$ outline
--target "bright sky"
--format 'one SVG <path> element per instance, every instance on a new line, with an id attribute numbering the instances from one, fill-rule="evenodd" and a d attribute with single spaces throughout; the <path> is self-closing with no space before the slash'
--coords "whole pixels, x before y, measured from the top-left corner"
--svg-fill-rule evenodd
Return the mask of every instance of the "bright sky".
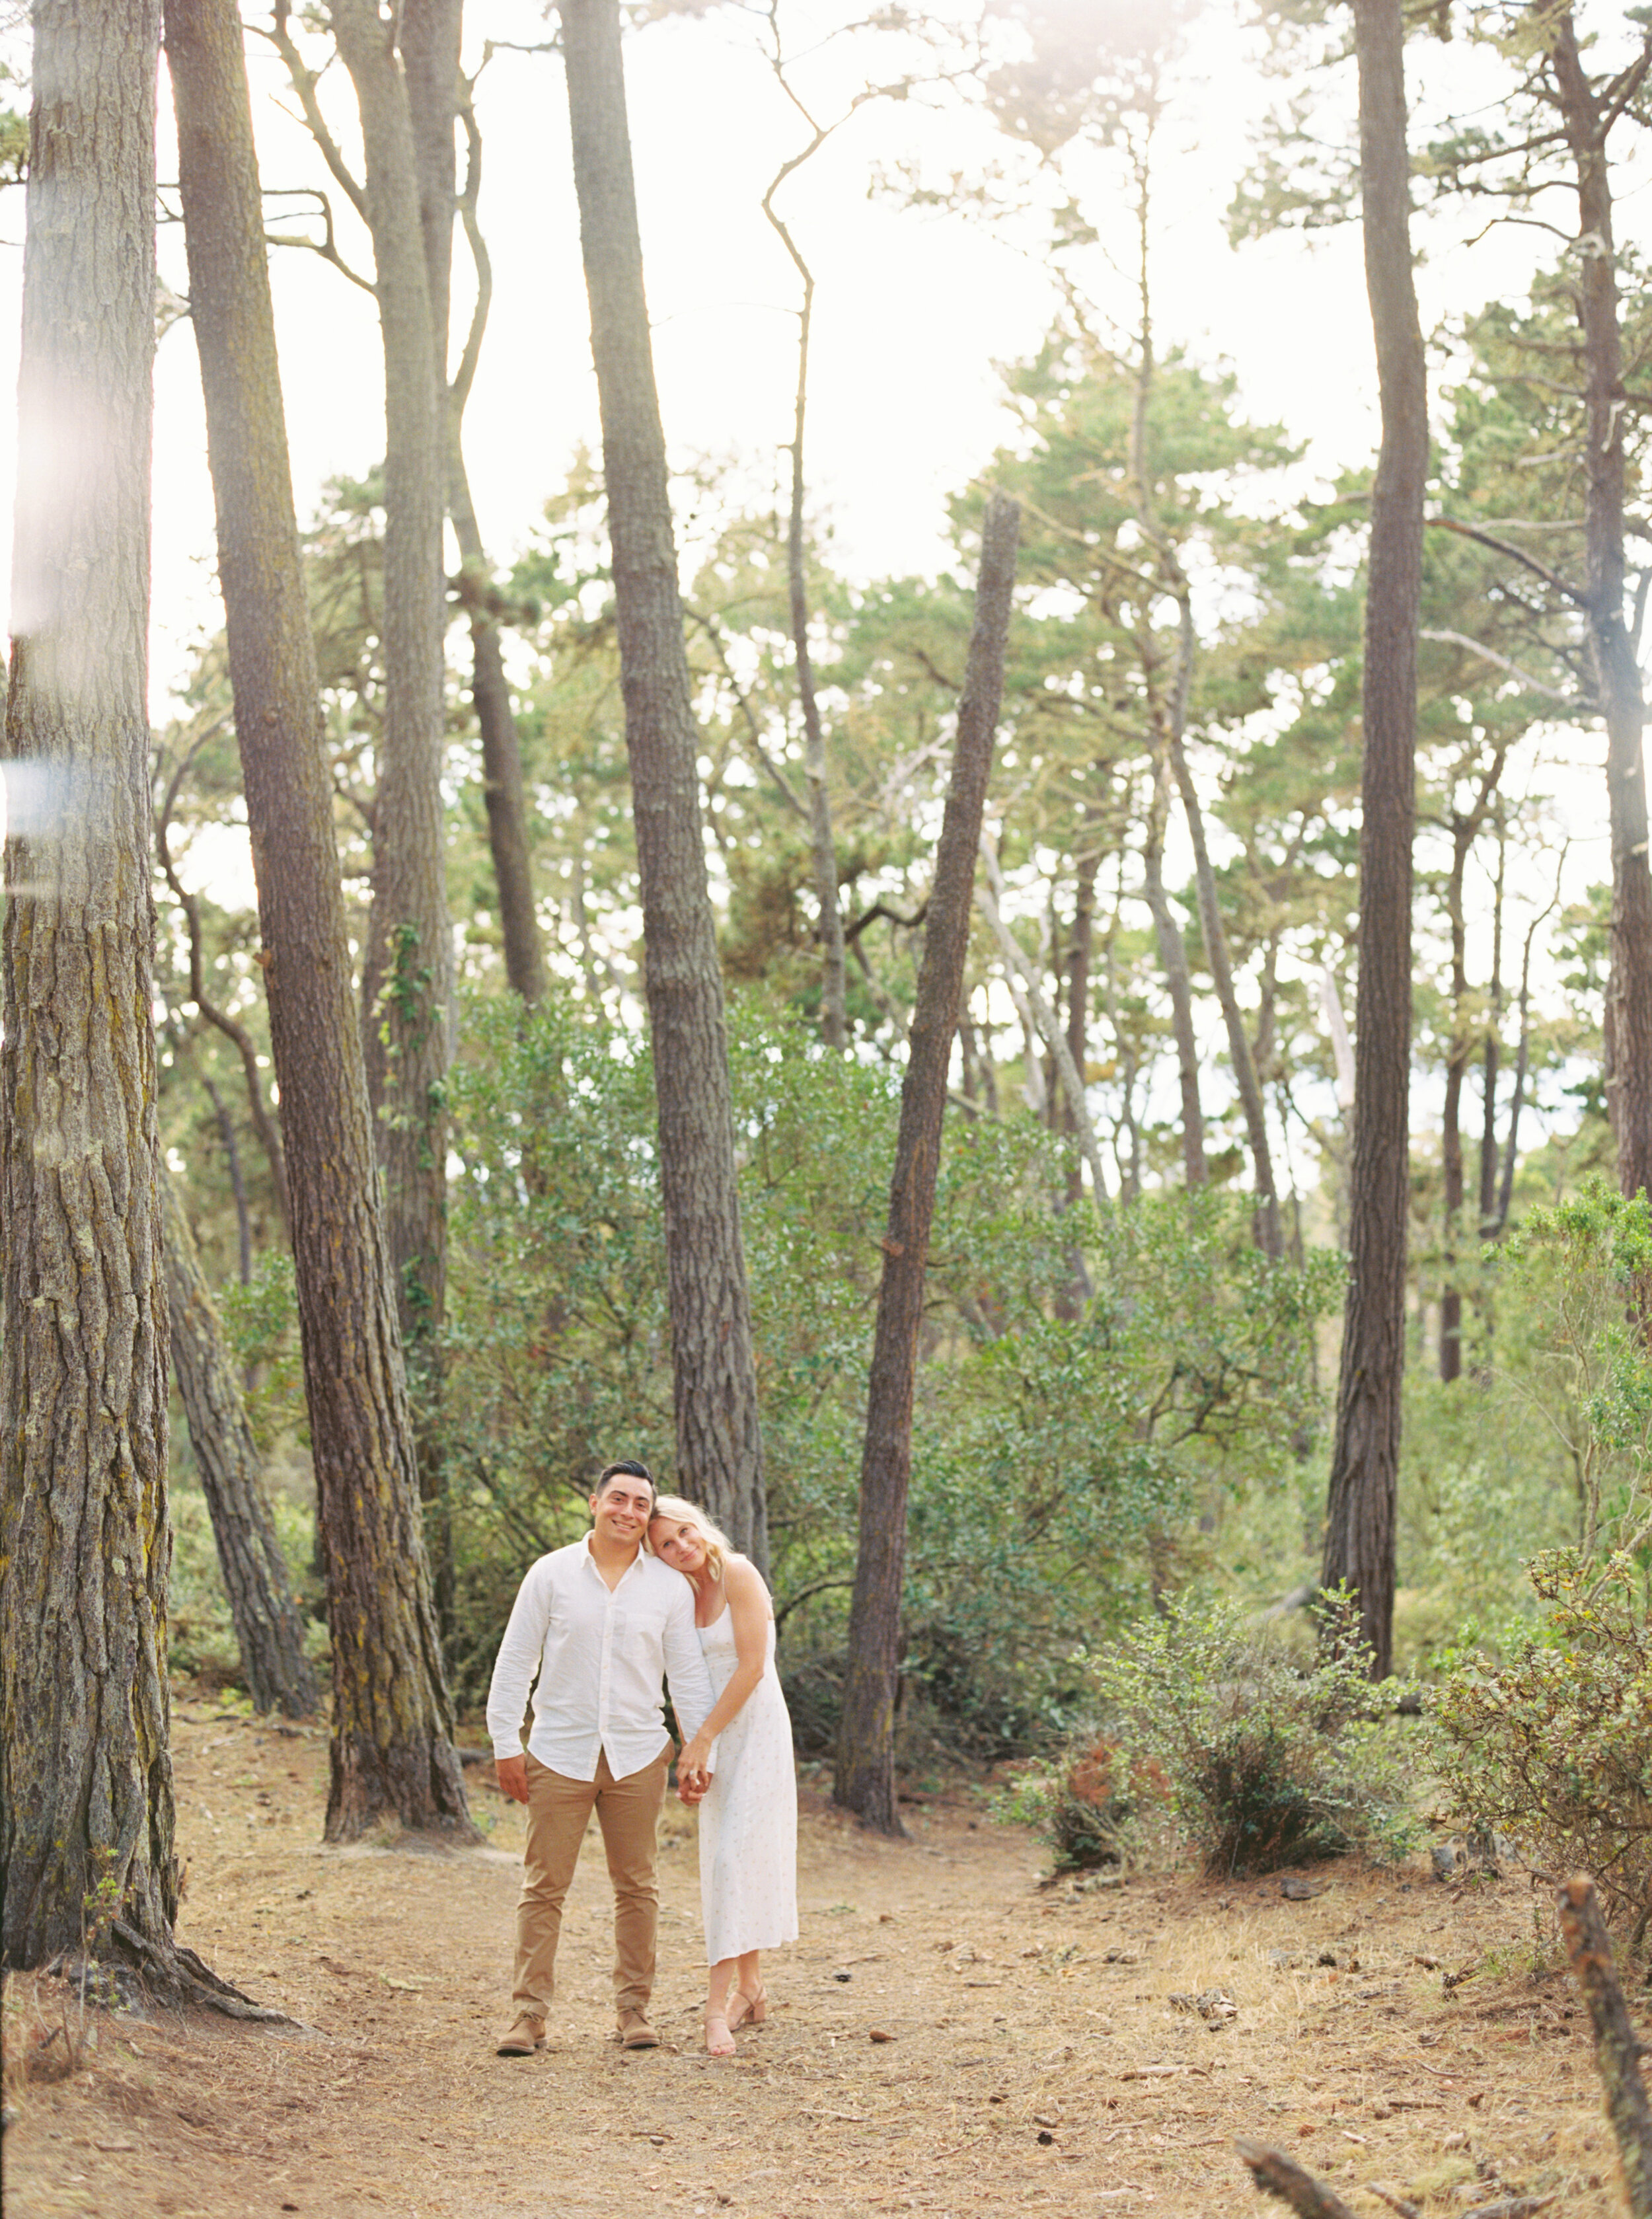
<path id="1" fill-rule="evenodd" d="M 810 444 L 810 486 L 842 565 L 857 575 L 935 569 L 947 561 L 945 498 L 980 469 L 1006 431 L 996 368 L 1034 350 L 1058 307 L 1037 235 L 897 207 L 867 190 L 873 168 L 917 158 L 931 173 L 975 176 L 1003 146 L 960 98 L 870 104 L 785 190 L 780 205 L 817 277 Z M 791 426 L 797 282 L 758 205 L 767 179 L 804 136 L 761 59 L 761 14 L 733 7 L 651 26 L 626 41 L 630 118 L 663 414 L 674 458 L 738 454 L 756 484 L 776 482 Z M 1376 444 L 1375 381 L 1357 227 L 1230 249 L 1221 219 L 1255 126 L 1282 89 L 1255 67 L 1255 39 L 1220 4 L 1200 22 L 1159 175 L 1155 281 L 1158 340 L 1233 362 L 1251 409 L 1310 441 L 1310 470 L 1358 462 Z M 597 421 L 560 62 L 553 54 L 498 51 L 478 86 L 486 165 L 481 213 L 495 270 L 494 308 L 465 433 L 481 527 L 496 561 L 509 562 Z M 295 250 L 274 257 L 284 383 L 301 519 L 334 473 L 362 474 L 382 452 L 382 361 L 372 301 L 316 257 Z M 152 680 L 158 716 L 199 631 L 220 624 L 197 365 L 186 320 L 164 337 L 157 366 Z M 1531 231 L 1496 230 L 1469 249 L 1430 229 L 1419 277 L 1425 325 L 1525 284 L 1534 257 L 1556 243 Z M 861 73 L 890 74 L 890 46 L 819 43 L 850 11 L 836 0 L 779 0 L 789 45 L 809 54 L 799 77 L 824 116 L 836 115 Z M 253 37 L 254 96 L 266 190 L 326 182 L 301 127 L 284 115 L 282 65 Z M 538 0 L 470 0 L 466 66 L 480 61 L 482 39 L 543 43 L 548 29 Z M 1604 875 L 1602 787 L 1593 768 L 1572 789 L 1579 877 Z M 0 254 L 0 381 L 14 385 L 18 253 Z M 1097 168 L 1084 212 L 1128 262 L 1127 214 Z M 1413 65 L 1475 92 L 1473 61 L 1460 45 L 1418 48 Z M 1644 164 L 1619 202 L 1622 237 L 1647 246 L 1649 205 Z M 370 266 L 366 239 L 347 208 L 338 207 L 340 242 L 358 269 Z M 348 83 L 336 67 L 325 90 L 339 135 L 350 141 Z M 185 290 L 181 234 L 162 231 L 162 266 L 176 291 Z M 161 175 L 174 174 L 163 72 Z M 454 352 L 467 308 L 460 245 Z M 22 226 L 21 195 L 0 221 L 15 242 Z M 0 453 L 0 499 L 9 508 L 10 452 Z"/>

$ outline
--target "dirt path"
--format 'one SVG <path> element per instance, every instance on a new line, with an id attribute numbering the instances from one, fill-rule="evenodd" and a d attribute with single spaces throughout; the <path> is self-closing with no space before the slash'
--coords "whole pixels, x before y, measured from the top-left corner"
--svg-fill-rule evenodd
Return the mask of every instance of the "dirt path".
<path id="1" fill-rule="evenodd" d="M 182 1705 L 175 1713 L 180 1853 L 191 1862 L 180 1933 L 223 1974 L 304 2023 L 301 2032 L 252 2030 L 208 2016 L 86 2012 L 49 1980 L 7 1983 L 8 2219 L 391 2213 L 410 2219 L 517 2214 L 561 2219 L 637 2210 L 775 2219 L 911 2211 L 1198 2218 L 1260 2206 L 1230 2148 L 1236 2133 L 1286 2146 L 1364 2215 L 1388 2209 L 1365 2185 L 1376 2182 L 1435 2215 L 1518 2192 L 1557 2192 L 1567 2219 L 1603 2219 L 1620 2207 L 1581 2016 L 1564 1978 L 1531 1980 L 1531 1901 L 1513 1880 L 1452 1893 L 1423 1877 L 1320 1868 L 1312 1900 L 1288 1900 L 1276 1880 L 1214 1887 L 1133 1877 L 1125 1886 L 1040 1890 L 1037 1843 L 989 1824 L 966 1796 L 913 1808 L 908 1843 L 865 1838 L 805 1790 L 800 1874 L 803 1940 L 769 1966 L 773 2017 L 725 2064 L 698 2049 L 700 1972 L 692 1822 L 674 1817 L 663 1859 L 660 2053 L 626 2057 L 612 2044 L 606 1872 L 592 1843 L 570 1898 L 561 1961 L 567 2024 L 552 2054 L 498 2060 L 520 1849 L 518 1814 L 473 1770 L 473 1803 L 492 1827 L 489 1848 L 451 1854 L 320 1848 L 326 1741 Z M 1215 1989 L 1235 2008 L 1209 2022 L 1178 2002 Z M 47 2079 L 70 2036 L 85 2043 L 79 2071 Z M 1472 1967 L 1474 1976 L 1444 1993 L 1443 1973 Z M 26 2084 L 23 2060 L 50 2037 Z"/>

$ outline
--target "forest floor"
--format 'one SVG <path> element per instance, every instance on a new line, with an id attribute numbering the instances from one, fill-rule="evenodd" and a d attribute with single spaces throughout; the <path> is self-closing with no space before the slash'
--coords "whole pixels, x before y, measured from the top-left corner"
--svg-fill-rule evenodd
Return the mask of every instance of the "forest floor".
<path id="1" fill-rule="evenodd" d="M 1567 2219 L 1602 2219 L 1622 2208 L 1581 2008 L 1563 1971 L 1534 1977 L 1534 1899 L 1518 1879 L 1438 1886 L 1424 1861 L 1404 1873 L 1328 1864 L 1302 1876 L 1320 1892 L 1292 1900 L 1276 1878 L 1225 1885 L 1133 1873 L 1121 1885 L 1043 1886 L 1036 1840 L 988 1821 L 984 1796 L 961 1788 L 906 1805 L 909 1841 L 865 1837 L 804 1784 L 799 1875 L 802 1941 L 767 1964 L 773 2016 L 724 2063 L 700 2050 L 698 1894 L 692 1820 L 672 1801 L 664 1830 L 658 2052 L 624 2054 L 614 2046 L 608 1980 L 610 1899 L 599 1844 L 587 1844 L 563 1929 L 562 2023 L 547 2054 L 500 2060 L 522 1826 L 482 1766 L 467 1775 L 489 1846 L 457 1852 L 320 1845 L 327 1756 L 323 1731 L 274 1727 L 185 1698 L 174 1709 L 179 1853 L 189 1862 L 179 1932 L 219 1973 L 300 2023 L 269 2029 L 204 2014 L 83 2008 L 62 1983 L 24 1974 L 5 1984 L 7 2219 L 243 2219 L 243 2215 L 464 2219 L 475 2213 L 570 2219 L 640 2209 L 735 2219 L 1015 2211 L 1043 2219 L 1195 2219 L 1263 2208 L 1232 2146 L 1242 2135 L 1284 2148 L 1365 2216 L 1389 2210 L 1378 2188 L 1432 2216 L 1520 2193 L 1552 2194 Z M 1184 2002 L 1214 1989 L 1234 2007 L 1209 2023 Z"/>

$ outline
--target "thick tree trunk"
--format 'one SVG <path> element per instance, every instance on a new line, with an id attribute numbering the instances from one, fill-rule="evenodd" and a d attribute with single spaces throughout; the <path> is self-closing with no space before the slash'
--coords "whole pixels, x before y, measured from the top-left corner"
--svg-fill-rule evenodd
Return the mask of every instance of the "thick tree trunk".
<path id="1" fill-rule="evenodd" d="M 208 1511 L 248 1693 L 257 1711 L 306 1718 L 318 1708 L 318 1685 L 302 1650 L 302 1624 L 291 1578 L 264 1491 L 262 1465 L 218 1315 L 174 1181 L 163 1165 L 161 1183 L 164 1248 L 171 1362 Z"/>
<path id="2" fill-rule="evenodd" d="M 383 1181 L 385 1228 L 404 1345 L 419 1369 L 443 1321 L 445 1286 L 446 1087 L 453 993 L 452 938 L 446 891 L 441 775 L 444 753 L 443 525 L 446 448 L 443 408 L 438 392 L 424 224 L 426 199 L 414 149 L 407 85 L 376 0 L 329 0 L 330 21 L 357 99 L 365 156 L 365 213 L 372 237 L 385 372 L 385 528 L 382 635 L 385 682 L 373 819 L 373 882 L 363 984 L 363 1050 Z"/>
<path id="3" fill-rule="evenodd" d="M 165 1654 L 168 1567 L 166 1327 L 158 1209 L 146 668 L 154 283 L 154 122 L 158 0 L 35 0 L 21 363 L 12 645 L 4 751 L 32 763 L 51 799 L 51 818 L 11 828 L 6 846 L 0 1078 L 0 1934 L 8 1966 L 38 1967 L 62 1950 L 110 1951 L 119 1933 L 140 1956 L 170 1961 L 177 1893 Z"/>
<path id="4" fill-rule="evenodd" d="M 389 1816 L 411 1827 L 469 1828 L 422 1545 L 411 1426 L 383 1231 L 376 1203 L 373 1134 L 356 1018 L 310 629 L 300 567 L 239 12 L 233 0 L 170 0 L 167 40 L 179 120 L 179 169 L 195 332 L 200 351 L 234 700 L 257 882 L 274 1061 L 288 1138 L 295 1274 L 332 1644 L 333 1712 L 327 1838 L 347 1841 Z"/>
<path id="5" fill-rule="evenodd" d="M 1144 834 L 1142 855 L 1145 898 L 1151 913 L 1171 1008 L 1182 1110 L 1181 1124 L 1185 1185 L 1191 1190 L 1208 1184 L 1204 1129 L 1199 1089 L 1197 1046 L 1193 1020 L 1191 980 L 1183 937 L 1169 901 L 1163 879 L 1163 849 L 1169 806 L 1169 768 L 1161 759 L 1155 759 L 1153 791 Z"/>
<path id="6" fill-rule="evenodd" d="M 977 604 L 947 805 L 937 852 L 904 1079 L 871 1370 L 860 1498 L 858 1552 L 833 1800 L 878 1832 L 902 1834 L 894 1786 L 893 1745 L 916 1367 L 948 1070 L 969 940 L 974 870 L 1002 687 L 1019 522 L 1015 504 L 995 495 L 985 508 Z"/>
<path id="7" fill-rule="evenodd" d="M 1356 0 L 1365 264 L 1378 362 L 1383 436 L 1373 494 L 1364 638 L 1359 964 L 1357 1007 L 1356 1091 L 1350 1209 L 1351 1254 L 1323 1567 L 1326 1585 L 1345 1582 L 1358 1597 L 1360 1632 L 1379 1679 L 1391 1669 L 1395 1504 L 1403 1368 L 1411 1009 L 1411 904 L 1421 520 L 1428 449 L 1425 367 L 1411 258 L 1400 0 Z"/>
<path id="8" fill-rule="evenodd" d="M 1607 780 L 1613 875 L 1607 1030 L 1610 1048 L 1608 1096 L 1623 1193 L 1652 1190 L 1652 886 L 1643 748 L 1644 705 L 1639 669 L 1624 611 L 1625 399 L 1612 202 L 1605 139 L 1617 115 L 1605 110 L 1582 65 L 1570 6 L 1536 11 L 1549 51 L 1577 179 L 1580 246 L 1574 275 L 1587 379 L 1585 507 L 1589 643 L 1607 730 Z"/>
<path id="9" fill-rule="evenodd" d="M 624 98 L 617 0 L 560 0 L 576 184 L 600 407 L 624 699 L 643 902 L 646 986 L 655 1073 L 673 1346 L 677 1475 L 741 1548 L 761 1563 L 767 1557 L 767 1519 L 749 1310 L 733 1149 L 723 986 L 705 871 L 697 753 L 665 457 L 650 345 Z"/>

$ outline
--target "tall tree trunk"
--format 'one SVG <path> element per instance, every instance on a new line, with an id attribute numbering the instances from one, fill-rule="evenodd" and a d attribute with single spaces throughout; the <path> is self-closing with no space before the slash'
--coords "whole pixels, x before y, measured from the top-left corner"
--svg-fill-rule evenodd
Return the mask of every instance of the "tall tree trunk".
<path id="1" fill-rule="evenodd" d="M 1496 1217 L 1498 1151 L 1497 1147 L 1497 1093 L 1500 1060 L 1500 1029 L 1503 1006 L 1503 944 L 1507 844 L 1507 815 L 1506 805 L 1500 801 L 1498 811 L 1498 864 L 1494 886 L 1491 973 L 1482 1066 L 1482 1126 L 1479 1153 L 1478 1228 L 1481 1241 L 1493 1237 Z"/>
<path id="2" fill-rule="evenodd" d="M 560 0 L 576 184 L 600 408 L 624 698 L 643 912 L 645 977 L 656 1084 L 673 1346 L 677 1472 L 740 1547 L 761 1563 L 767 1557 L 767 1519 L 748 1300 L 734 1159 L 723 986 L 705 871 L 697 752 L 664 448 L 652 361 L 626 114 L 617 0 Z"/>
<path id="3" fill-rule="evenodd" d="M 1443 1278 L 1441 1296 L 1438 1360 L 1439 1377 L 1449 1384 L 1462 1373 L 1462 1295 L 1456 1276 L 1465 1183 L 1461 1121 L 1462 1098 L 1470 1049 L 1466 1024 L 1466 925 L 1463 912 L 1463 887 L 1473 831 L 1466 819 L 1453 811 L 1453 858 L 1447 884 L 1446 904 L 1451 947 L 1450 1038 L 1446 1064 L 1442 1127 Z"/>
<path id="4" fill-rule="evenodd" d="M 808 637 L 809 617 L 804 521 L 804 438 L 814 280 L 789 231 L 772 207 L 774 188 L 797 165 L 788 163 L 764 200 L 764 212 L 790 254 L 802 282 L 787 542 L 789 612 L 800 706 L 804 718 L 811 848 L 822 961 L 822 1030 L 828 1047 L 842 1050 L 848 1042 L 845 952 L 825 748 Z"/>
<path id="5" fill-rule="evenodd" d="M 363 983 L 363 1041 L 383 1179 L 385 1228 L 403 1339 L 411 1365 L 422 1371 L 444 1312 L 446 1232 L 446 1088 L 454 982 L 440 782 L 444 752 L 443 524 L 446 442 L 437 382 L 421 188 L 404 75 L 376 0 L 329 0 L 330 21 L 357 100 L 365 157 L 364 212 L 372 237 L 385 374 L 385 528 L 382 631 L 386 693 L 373 817 L 373 881 Z"/>
<path id="6" fill-rule="evenodd" d="M 302 1625 L 292 1582 L 264 1490 L 262 1464 L 219 1319 L 174 1180 L 163 1165 L 161 1181 L 164 1248 L 171 1362 L 208 1507 L 246 1686 L 256 1711 L 305 1718 L 318 1708 L 318 1686 L 302 1649 Z"/>
<path id="7" fill-rule="evenodd" d="M 28 1968 L 80 1946 L 169 1961 L 177 1892 L 165 1653 L 168 1564 L 166 1335 L 158 1188 L 146 649 L 148 605 L 158 0 L 35 0 L 21 363 L 12 643 L 4 751 L 35 763 L 52 802 L 50 820 L 10 828 L 6 845 L 0 1081 L 0 1927 L 6 1964 Z"/>
<path id="8" fill-rule="evenodd" d="M 1078 860 L 1075 889 L 1073 921 L 1067 956 L 1066 1040 L 1069 1056 L 1082 1083 L 1089 1063 L 1089 1016 L 1096 880 L 1101 861 L 1100 848 L 1093 848 Z M 1075 1242 L 1068 1246 L 1068 1284 L 1058 1290 L 1053 1302 L 1057 1315 L 1070 1320 L 1078 1319 L 1092 1290 L 1081 1249 Z M 1069 1165 L 1064 1201 L 1069 1212 L 1081 1203 L 1083 1192 L 1082 1170 L 1076 1156 Z M 1078 1129 L 1070 1103 L 1065 1103 L 1061 1129 L 1075 1139 Z"/>
<path id="9" fill-rule="evenodd" d="M 472 697 L 481 747 L 484 801 L 507 982 L 530 1007 L 543 998 L 545 988 L 543 953 L 536 907 L 519 740 L 491 595 L 489 567 L 463 456 L 463 425 L 491 302 L 491 267 L 477 218 L 481 141 L 459 70 L 463 0 L 407 0 L 400 29 L 417 165 L 438 401 L 444 413 L 446 503 L 461 558 L 460 598 L 469 620 L 473 658 Z M 450 383 L 448 377 L 453 221 L 461 214 L 475 269 L 478 295 L 458 370 Z M 455 128 L 463 113 L 470 153 L 463 196 L 456 189 Z"/>
<path id="10" fill-rule="evenodd" d="M 1182 1110 L 1181 1124 L 1185 1185 L 1191 1190 L 1206 1185 L 1208 1176 L 1199 1085 L 1197 1046 L 1193 1021 L 1191 981 L 1183 936 L 1169 901 L 1163 878 L 1163 850 L 1169 807 L 1169 766 L 1160 756 L 1154 757 L 1153 789 L 1144 832 L 1142 855 L 1145 898 L 1153 921 L 1160 960 L 1171 999 Z"/>
<path id="11" fill-rule="evenodd" d="M 202 1085 L 210 1100 L 226 1155 L 237 1222 L 239 1277 L 243 1287 L 251 1284 L 252 1263 L 251 1223 L 245 1177 L 233 1122 L 218 1089 L 211 1079 L 203 1077 Z"/>
<path id="12" fill-rule="evenodd" d="M 893 1744 L 916 1368 L 948 1070 L 969 940 L 974 868 L 1002 688 L 1019 519 L 1015 504 L 995 495 L 986 507 L 975 618 L 958 722 L 953 765 L 935 863 L 905 1072 L 871 1370 L 860 1497 L 858 1553 L 848 1632 L 848 1659 L 832 1799 L 878 1832 L 901 1834 L 894 1784 Z"/>
<path id="13" fill-rule="evenodd" d="M 1360 957 L 1357 998 L 1356 1089 L 1350 1208 L 1351 1252 L 1322 1576 L 1327 1587 L 1345 1581 L 1357 1596 L 1360 1632 L 1379 1679 L 1391 1669 L 1395 1504 L 1403 1370 L 1411 1010 L 1411 906 L 1421 522 L 1428 451 L 1425 366 L 1411 257 L 1400 0 L 1353 0 L 1360 90 L 1360 135 L 1365 263 L 1378 364 L 1383 437 L 1373 492 L 1364 634 L 1360 873 Z"/>
<path id="14" fill-rule="evenodd" d="M 1607 135 L 1618 115 L 1601 101 L 1581 65 L 1571 6 L 1547 5 L 1533 11 L 1548 47 L 1577 178 L 1580 248 L 1574 277 L 1583 342 L 1587 392 L 1585 498 L 1588 637 L 1607 730 L 1607 779 L 1613 877 L 1607 1032 L 1610 1052 L 1608 1096 L 1622 1190 L 1627 1197 L 1652 1188 L 1652 884 L 1643 748 L 1644 703 L 1634 645 L 1624 612 L 1625 395 Z"/>
<path id="15" fill-rule="evenodd" d="M 332 1648 L 332 1732 L 327 1838 L 348 1841 L 388 1816 L 410 1827 L 469 1830 L 422 1544 L 412 1430 L 384 1234 L 376 1199 L 374 1141 L 357 1021 L 314 656 L 294 513 L 239 16 L 233 0 L 169 0 L 166 34 L 179 124 L 179 170 L 194 326 L 201 359 L 233 687 L 257 883 L 273 1056 L 289 1145 L 294 1257 Z"/>
<path id="16" fill-rule="evenodd" d="M 1206 951 L 1222 1014 L 1251 1154 L 1256 1192 L 1254 1215 L 1256 1243 L 1275 1262 L 1282 1257 L 1283 1244 L 1264 1098 L 1235 990 L 1230 957 L 1206 839 L 1202 810 L 1193 783 L 1179 732 L 1167 735 L 1169 753 L 1194 848 L 1197 896 Z M 1190 612 L 1183 600 L 1183 624 L 1190 633 Z"/>

